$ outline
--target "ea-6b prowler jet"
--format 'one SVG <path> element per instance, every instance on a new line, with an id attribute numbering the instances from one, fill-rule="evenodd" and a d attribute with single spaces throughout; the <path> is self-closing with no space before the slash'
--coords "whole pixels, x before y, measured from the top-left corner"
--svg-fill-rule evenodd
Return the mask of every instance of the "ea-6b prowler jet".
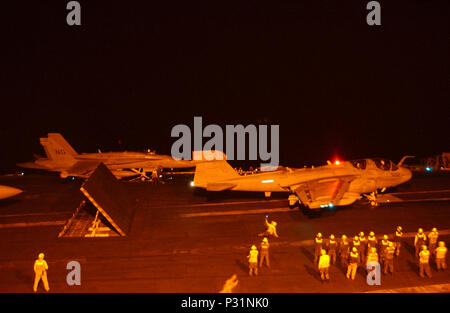
<path id="1" fill-rule="evenodd" d="M 378 189 L 384 189 L 401 184 L 411 179 L 412 175 L 411 170 L 401 167 L 405 157 L 397 165 L 389 160 L 377 158 L 340 162 L 312 168 L 295 169 L 287 168 L 270 172 L 264 172 L 243 176 L 239 175 L 226 161 L 220 161 L 216 160 L 203 163 L 197 165 L 192 186 L 212 191 L 221 191 L 225 190 L 263 192 L 269 197 L 271 192 L 289 192 L 297 196 L 300 203 L 311 209 L 349 205 L 362 198 L 363 195 L 368 197 L 372 204 L 376 204 L 376 193 Z"/>
<path id="2" fill-rule="evenodd" d="M 86 153 L 78 154 L 59 133 L 49 133 L 47 137 L 40 138 L 40 142 L 45 151 L 47 158 L 37 157 L 34 162 L 21 163 L 17 164 L 19 167 L 38 169 L 59 172 L 62 178 L 73 177 L 88 178 L 101 162 L 105 164 L 118 179 L 126 177 L 139 176 L 142 180 L 150 178 L 145 173 L 157 171 L 163 168 L 187 168 L 196 166 L 194 162 L 187 160 L 174 160 L 171 156 L 163 155 L 159 155 L 153 152 L 112 152 Z"/>

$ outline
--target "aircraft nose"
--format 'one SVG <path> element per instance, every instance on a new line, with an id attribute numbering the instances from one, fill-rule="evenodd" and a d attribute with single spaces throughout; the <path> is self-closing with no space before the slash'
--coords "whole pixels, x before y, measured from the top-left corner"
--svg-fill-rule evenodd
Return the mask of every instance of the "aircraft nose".
<path id="1" fill-rule="evenodd" d="M 23 191 L 17 188 L 6 186 L 1 186 L 0 189 L 0 199 L 2 199 L 12 197 L 23 192 Z"/>
<path id="2" fill-rule="evenodd" d="M 409 181 L 412 177 L 412 171 L 406 168 L 402 168 L 402 176 L 404 180 L 404 182 Z"/>

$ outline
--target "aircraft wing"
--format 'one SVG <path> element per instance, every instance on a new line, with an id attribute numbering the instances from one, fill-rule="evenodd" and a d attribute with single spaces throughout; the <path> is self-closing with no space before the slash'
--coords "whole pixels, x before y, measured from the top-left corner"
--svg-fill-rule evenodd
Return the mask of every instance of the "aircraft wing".
<path id="1" fill-rule="evenodd" d="M 230 183 L 208 183 L 206 187 L 206 190 L 209 191 L 222 191 L 231 189 L 236 186 L 236 184 Z"/>
<path id="2" fill-rule="evenodd" d="M 337 176 L 312 180 L 299 183 L 290 186 L 291 190 L 293 190 L 304 204 L 311 208 L 317 208 L 321 205 L 325 205 L 329 204 L 338 205 L 340 201 L 348 190 L 351 182 L 356 177 L 351 175 L 346 176 Z"/>
<path id="3" fill-rule="evenodd" d="M 86 178 L 87 177 L 96 169 L 101 162 L 99 161 L 78 161 L 78 162 L 68 169 L 67 172 L 68 176 L 73 176 Z"/>
<path id="4" fill-rule="evenodd" d="M 17 163 L 16 165 L 23 168 L 35 169 L 50 170 L 48 167 L 38 164 L 34 162 L 24 162 L 22 163 Z"/>

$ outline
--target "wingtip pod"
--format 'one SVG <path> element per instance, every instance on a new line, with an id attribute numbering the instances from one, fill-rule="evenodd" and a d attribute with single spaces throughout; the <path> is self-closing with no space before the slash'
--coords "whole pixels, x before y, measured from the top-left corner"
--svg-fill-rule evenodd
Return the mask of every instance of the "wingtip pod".
<path id="1" fill-rule="evenodd" d="M 192 156 L 192 160 L 197 161 L 205 161 L 222 160 L 226 160 L 226 155 L 224 152 L 217 150 L 204 150 L 202 151 L 193 151 Z"/>

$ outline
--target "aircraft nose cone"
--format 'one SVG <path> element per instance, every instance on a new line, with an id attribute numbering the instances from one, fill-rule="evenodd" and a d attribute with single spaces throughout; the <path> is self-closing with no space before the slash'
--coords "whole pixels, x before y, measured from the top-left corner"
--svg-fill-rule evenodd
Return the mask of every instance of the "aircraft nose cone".
<path id="1" fill-rule="evenodd" d="M 404 178 L 404 182 L 409 181 L 412 177 L 412 171 L 406 168 L 403 168 L 403 175 L 402 175 Z"/>
<path id="2" fill-rule="evenodd" d="M 17 188 L 6 186 L 0 186 L 0 199 L 4 199 L 7 198 L 12 197 L 23 192 L 23 191 Z"/>

